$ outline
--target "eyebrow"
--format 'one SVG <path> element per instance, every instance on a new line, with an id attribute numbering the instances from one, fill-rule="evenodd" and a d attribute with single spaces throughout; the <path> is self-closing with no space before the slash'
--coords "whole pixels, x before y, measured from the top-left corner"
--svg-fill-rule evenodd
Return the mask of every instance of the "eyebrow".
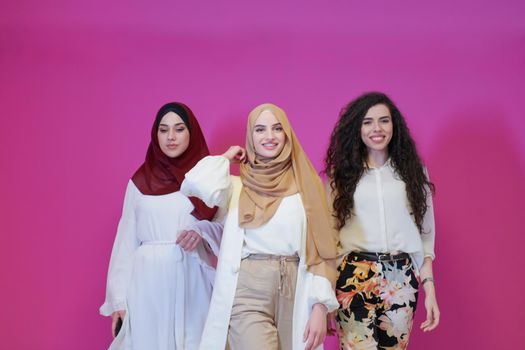
<path id="1" fill-rule="evenodd" d="M 382 116 L 377 119 L 390 118 L 391 118 L 390 116 L 386 115 L 384 116 Z M 373 117 L 366 117 L 365 115 L 364 120 L 369 119 L 373 119 Z"/>
<path id="2" fill-rule="evenodd" d="M 168 124 L 164 124 L 163 123 L 159 124 L 159 128 L 161 126 L 169 127 L 169 126 Z M 180 123 L 173 124 L 176 126 L 181 125 L 185 125 L 185 124 L 184 122 L 180 122 Z"/>
<path id="3" fill-rule="evenodd" d="M 266 125 L 262 125 L 258 124 L 254 126 L 254 128 L 259 127 L 266 127 Z M 276 123 L 272 125 L 272 127 L 275 126 L 282 126 L 281 123 Z"/>

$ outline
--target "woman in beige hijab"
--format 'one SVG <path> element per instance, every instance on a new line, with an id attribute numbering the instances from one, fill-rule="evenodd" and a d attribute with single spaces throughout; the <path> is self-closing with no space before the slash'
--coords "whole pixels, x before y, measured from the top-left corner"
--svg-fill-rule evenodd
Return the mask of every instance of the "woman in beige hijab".
<path id="1" fill-rule="evenodd" d="M 337 236 L 331 225 L 331 219 L 321 181 L 298 141 L 283 110 L 272 104 L 262 104 L 249 114 L 246 138 L 246 149 L 234 145 L 221 156 L 203 158 L 187 175 L 181 189 L 186 195 L 199 197 L 209 206 L 219 206 L 223 212 L 227 210 L 214 290 L 200 349 L 223 349 L 228 341 L 229 349 L 281 349 L 300 350 L 321 349 L 326 333 L 326 314 L 336 309 L 338 305 L 334 292 L 334 285 L 337 275 L 335 264 Z M 230 162 L 240 162 L 240 178 L 229 175 Z"/>

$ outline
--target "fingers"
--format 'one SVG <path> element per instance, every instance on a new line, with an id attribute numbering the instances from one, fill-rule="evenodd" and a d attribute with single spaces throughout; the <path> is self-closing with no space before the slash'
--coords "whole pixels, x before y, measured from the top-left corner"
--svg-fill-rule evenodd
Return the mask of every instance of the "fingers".
<path id="1" fill-rule="evenodd" d="M 236 160 L 241 163 L 245 161 L 246 159 L 246 152 L 244 148 L 240 148 L 238 152 L 235 157 Z"/>
<path id="2" fill-rule="evenodd" d="M 113 312 L 112 315 L 111 314 L 112 320 L 111 329 L 112 337 L 115 338 L 116 334 L 115 335 L 116 329 L 116 327 L 118 319 L 120 319 L 124 320 L 125 314 L 125 310 L 120 310 Z"/>
<path id="3" fill-rule="evenodd" d="M 177 244 L 182 248 L 185 250 L 187 249 L 192 237 L 190 231 L 182 231 L 182 232 L 178 237 L 176 241 L 176 245 Z"/>
<path id="4" fill-rule="evenodd" d="M 244 161 L 245 159 L 245 153 L 244 149 L 240 148 L 239 148 L 232 158 L 232 161 L 235 163 L 240 163 Z"/>
<path id="5" fill-rule="evenodd" d="M 428 327 L 424 330 L 424 332 L 428 332 L 433 330 L 437 327 L 438 323 L 436 321 L 432 321 L 434 322 Z"/>
<path id="6" fill-rule="evenodd" d="M 230 161 L 234 161 L 236 157 L 240 147 L 238 146 L 232 146 L 222 155 L 225 157 Z"/>
<path id="7" fill-rule="evenodd" d="M 310 321 L 309 321 L 306 326 L 305 331 L 303 335 L 303 342 L 305 342 L 305 350 L 313 350 L 317 348 L 324 340 L 326 336 L 326 331 L 321 331 L 313 329 L 311 329 L 310 325 Z"/>
<path id="8" fill-rule="evenodd" d="M 186 235 L 180 240 L 179 244 L 182 248 L 186 250 L 189 249 L 189 248 L 191 244 L 195 239 L 191 233 L 191 231 L 186 231 Z"/>
<path id="9" fill-rule="evenodd" d="M 305 330 L 303 334 L 303 342 L 306 342 L 307 338 L 308 339 L 310 327 L 309 324 L 310 326 L 310 320 L 309 320 L 306 325 Z"/>
<path id="10" fill-rule="evenodd" d="M 320 334 L 319 334 L 317 335 L 316 335 L 312 342 L 311 350 L 315 349 L 321 345 L 324 340 L 324 336 Z"/>
<path id="11" fill-rule="evenodd" d="M 182 248 L 187 251 L 192 251 L 195 249 L 202 239 L 202 237 L 196 232 L 192 230 L 188 231 L 185 230 L 180 233 L 176 241 L 176 245 L 177 244 Z"/>
<path id="12" fill-rule="evenodd" d="M 186 238 L 188 234 L 188 231 L 184 230 L 182 231 L 181 231 L 176 240 L 176 244 L 179 244 L 182 240 Z"/>
<path id="13" fill-rule="evenodd" d="M 433 318 L 431 323 L 427 329 L 425 330 L 427 331 L 431 331 L 435 329 L 438 326 L 439 322 L 440 314 L 438 309 L 434 307 L 433 312 Z"/>
<path id="14" fill-rule="evenodd" d="M 427 319 L 421 324 L 420 328 L 425 332 L 431 331 L 435 329 L 438 325 L 439 323 L 440 313 L 437 307 L 438 306 L 432 306 L 427 313 Z"/>
<path id="15" fill-rule="evenodd" d="M 426 332 L 436 327 L 432 327 L 434 321 L 432 320 L 427 320 L 421 324 L 421 328 L 423 332 Z"/>
<path id="16" fill-rule="evenodd" d="M 305 347 L 304 349 L 306 350 L 310 350 L 314 349 L 313 346 L 313 341 L 309 336 L 306 342 Z"/>
<path id="17" fill-rule="evenodd" d="M 117 319 L 119 318 L 116 318 L 112 317 L 111 332 L 113 338 L 115 338 L 116 335 L 115 334 Z"/>
<path id="18" fill-rule="evenodd" d="M 318 334 L 315 338 L 314 342 L 313 343 L 312 349 L 316 349 L 318 347 L 323 343 L 325 336 L 324 332 L 323 334 Z"/>
<path id="19" fill-rule="evenodd" d="M 305 350 L 313 350 L 320 346 L 324 340 L 324 339 L 326 335 L 324 332 L 316 333 L 318 332 L 309 331 L 308 337 L 307 337 L 305 346 Z"/>
<path id="20" fill-rule="evenodd" d="M 197 234 L 196 236 L 192 236 L 188 245 L 187 251 L 193 251 L 198 245 L 201 242 L 202 238 Z"/>
<path id="21" fill-rule="evenodd" d="M 246 158 L 246 153 L 245 149 L 239 146 L 235 145 L 236 146 L 232 146 L 222 155 L 232 162 L 238 163 L 239 162 L 244 162 Z"/>
<path id="22" fill-rule="evenodd" d="M 421 324 L 420 328 L 425 332 L 429 326 L 432 322 L 432 313 L 430 309 L 428 309 L 427 312 L 426 316 L 426 320 Z"/>

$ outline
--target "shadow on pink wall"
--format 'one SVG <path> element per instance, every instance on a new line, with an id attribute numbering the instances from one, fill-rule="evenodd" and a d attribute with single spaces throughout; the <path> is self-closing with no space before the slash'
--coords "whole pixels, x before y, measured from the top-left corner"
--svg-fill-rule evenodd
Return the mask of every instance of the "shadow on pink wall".
<path id="1" fill-rule="evenodd" d="M 211 155 L 219 155 L 224 153 L 230 146 L 237 145 L 244 147 L 245 143 L 246 127 L 247 118 L 249 111 L 242 111 L 239 109 L 233 109 L 232 111 L 214 117 L 216 122 L 213 128 L 207 128 L 208 141 L 208 145 Z M 234 175 L 239 175 L 239 169 L 238 165 L 232 165 L 231 172 Z"/>
<path id="2" fill-rule="evenodd" d="M 435 198 L 437 234 L 435 271 L 437 288 L 442 316 L 441 325 L 431 340 L 417 331 L 412 344 L 417 349 L 429 344 L 436 348 L 467 349 L 513 349 L 521 342 L 518 328 L 525 318 L 514 306 L 523 304 L 522 300 L 515 303 L 525 285 L 521 273 L 523 242 L 522 218 L 519 213 L 523 207 L 522 198 L 525 193 L 525 174 L 523 154 L 513 137 L 513 124 L 500 109 L 481 103 L 476 106 L 445 117 L 446 123 L 441 127 L 429 152 L 428 161 L 431 176 L 436 179 L 437 193 Z M 423 303 L 419 303 L 419 320 L 425 315 Z"/>

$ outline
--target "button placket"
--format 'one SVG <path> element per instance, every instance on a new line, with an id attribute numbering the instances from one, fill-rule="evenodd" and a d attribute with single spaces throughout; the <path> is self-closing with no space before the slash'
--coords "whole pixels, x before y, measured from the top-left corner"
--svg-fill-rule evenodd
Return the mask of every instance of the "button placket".
<path id="1" fill-rule="evenodd" d="M 389 247 L 387 234 L 385 209 L 384 202 L 384 193 L 382 179 L 380 172 L 380 169 L 374 169 L 374 171 L 376 182 L 376 188 L 378 199 L 379 212 L 380 226 L 381 232 L 383 236 L 383 252 L 389 252 Z"/>

